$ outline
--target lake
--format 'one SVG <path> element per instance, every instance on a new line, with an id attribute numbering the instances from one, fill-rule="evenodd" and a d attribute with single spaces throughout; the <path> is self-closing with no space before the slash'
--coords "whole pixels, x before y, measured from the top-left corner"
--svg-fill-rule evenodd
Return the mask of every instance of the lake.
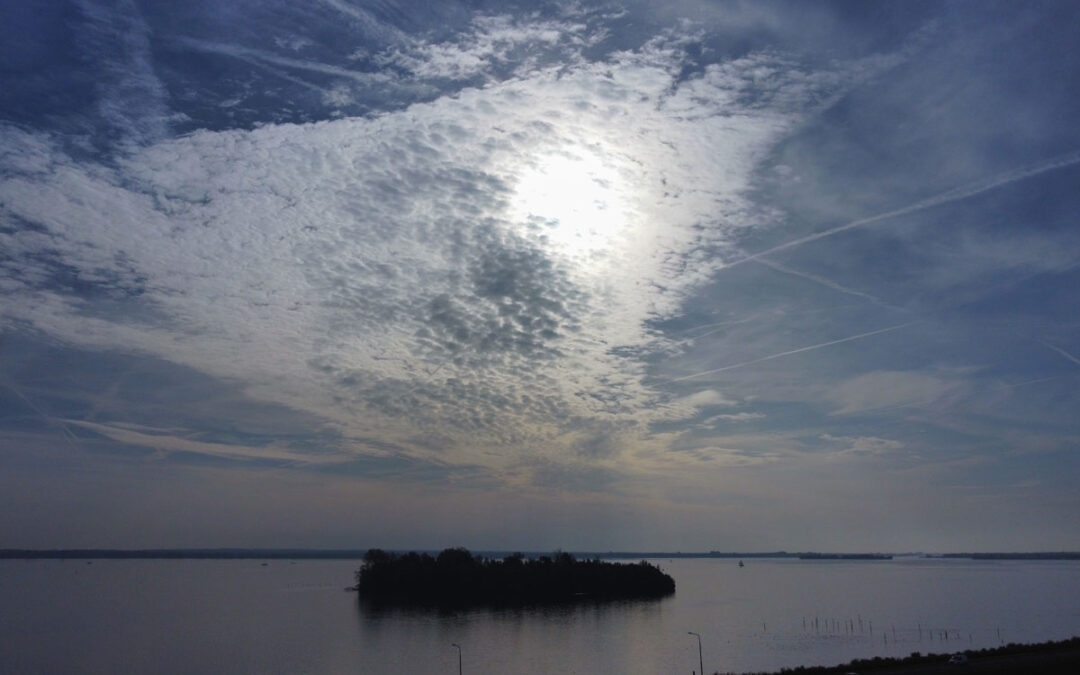
<path id="1" fill-rule="evenodd" d="M 747 559 L 743 569 L 729 559 L 652 559 L 677 580 L 677 593 L 668 600 L 514 610 L 473 610 L 453 613 L 366 610 L 349 591 L 359 561 L 151 560 L 0 560 L 0 673 L 248 673 L 253 674 L 408 673 L 456 673 L 460 645 L 464 673 L 551 673 L 688 674 L 698 670 L 698 640 L 687 631 L 700 633 L 706 672 L 773 670 L 800 665 L 831 664 L 874 655 L 891 656 L 995 646 L 1003 642 L 1032 642 L 1080 635 L 1080 561 L 986 561 L 899 558 L 889 561 Z"/>

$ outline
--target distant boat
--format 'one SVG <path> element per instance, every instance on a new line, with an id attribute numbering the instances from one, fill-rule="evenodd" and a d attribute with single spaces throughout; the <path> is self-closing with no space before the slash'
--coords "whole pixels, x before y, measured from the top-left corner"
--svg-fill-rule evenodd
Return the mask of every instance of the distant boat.
<path id="1" fill-rule="evenodd" d="M 744 567 L 744 564 L 742 560 L 740 560 L 738 564 L 738 565 L 740 568 Z"/>

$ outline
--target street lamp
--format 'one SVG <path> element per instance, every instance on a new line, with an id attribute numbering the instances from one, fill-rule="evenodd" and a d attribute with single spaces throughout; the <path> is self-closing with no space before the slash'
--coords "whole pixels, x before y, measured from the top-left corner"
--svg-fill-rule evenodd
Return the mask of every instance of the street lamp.
<path id="1" fill-rule="evenodd" d="M 701 638 L 700 634 L 688 630 L 688 634 L 696 636 L 698 642 L 699 652 L 699 671 L 700 675 L 704 675 Z"/>
<path id="2" fill-rule="evenodd" d="M 462 664 L 461 647 L 456 643 L 452 643 L 451 646 L 457 648 L 458 652 L 459 660 L 458 658 L 459 664 L 459 675 L 463 674 L 462 673 Z"/>

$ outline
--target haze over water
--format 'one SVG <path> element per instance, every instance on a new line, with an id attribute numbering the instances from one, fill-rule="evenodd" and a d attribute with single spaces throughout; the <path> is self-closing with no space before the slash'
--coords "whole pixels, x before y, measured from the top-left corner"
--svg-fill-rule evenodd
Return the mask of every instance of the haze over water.
<path id="1" fill-rule="evenodd" d="M 457 653 L 450 643 L 461 644 L 465 673 L 641 673 L 688 673 L 698 668 L 696 639 L 686 631 L 701 633 L 706 671 L 739 672 L 842 662 L 866 656 L 904 656 L 914 651 L 944 653 L 1011 642 L 1031 642 L 1080 635 L 1080 562 L 901 559 L 869 562 L 748 559 L 741 569 L 735 560 L 679 559 L 656 561 L 677 580 L 676 596 L 662 601 L 491 611 L 440 612 L 366 609 L 346 590 L 360 561 L 271 561 L 265 566 L 255 560 L 0 561 L 0 671 L 7 673 L 267 673 L 456 673 Z"/>

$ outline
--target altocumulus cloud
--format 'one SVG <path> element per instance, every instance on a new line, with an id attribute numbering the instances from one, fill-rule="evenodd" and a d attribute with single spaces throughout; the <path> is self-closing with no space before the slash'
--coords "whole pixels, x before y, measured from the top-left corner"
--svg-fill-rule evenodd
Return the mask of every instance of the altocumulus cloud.
<path id="1" fill-rule="evenodd" d="M 767 147 L 819 102 L 866 74 L 866 63 L 806 73 L 767 54 L 707 66 L 694 78 L 681 75 L 695 35 L 670 32 L 631 50 L 548 65 L 543 58 L 524 59 L 508 77 L 384 115 L 302 125 L 269 125 L 251 130 L 202 131 L 132 149 L 106 165 L 71 158 L 50 135 L 3 128 L 4 218 L 23 226 L 3 231 L 6 327 L 29 326 L 82 348 L 134 350 L 242 382 L 248 395 L 318 415 L 348 437 L 377 437 L 416 457 L 510 468 L 526 456 L 564 457 L 590 430 L 629 429 L 619 453 L 649 442 L 649 424 L 696 414 L 695 405 L 668 405 L 665 395 L 643 384 L 644 364 L 632 356 L 669 348 L 648 322 L 665 319 L 717 266 L 699 252 L 726 248 L 758 217 L 744 198 L 748 178 Z M 594 42 L 582 25 L 495 17 L 475 20 L 479 41 L 389 49 L 383 58 L 418 78 L 461 78 L 498 68 L 520 49 L 566 41 L 575 50 Z M 529 202 L 567 171 L 586 193 L 572 207 Z"/>
<path id="2" fill-rule="evenodd" d="M 16 510 L 36 501 L 36 485 L 50 488 L 49 515 L 15 520 L 18 541 L 90 540 L 89 521 L 130 523 L 156 541 L 155 515 L 129 493 L 161 505 L 180 524 L 199 493 L 201 513 L 228 512 L 217 542 L 256 523 L 267 541 L 283 533 L 264 514 L 284 514 L 298 541 L 342 544 L 360 529 L 404 546 L 469 535 L 473 544 L 618 546 L 818 547 L 998 546 L 1007 533 L 983 523 L 1010 523 L 1013 546 L 1059 547 L 1075 538 L 1076 418 L 1078 256 L 1076 178 L 1080 168 L 1079 51 L 1071 46 L 1080 15 L 1069 3 L 937 3 L 542 2 L 478 10 L 475 4 L 345 0 L 154 3 L 85 1 L 0 9 L 3 96 L 0 105 L 0 444 L 0 482 Z M 347 511 L 334 533 L 314 535 Z"/>

